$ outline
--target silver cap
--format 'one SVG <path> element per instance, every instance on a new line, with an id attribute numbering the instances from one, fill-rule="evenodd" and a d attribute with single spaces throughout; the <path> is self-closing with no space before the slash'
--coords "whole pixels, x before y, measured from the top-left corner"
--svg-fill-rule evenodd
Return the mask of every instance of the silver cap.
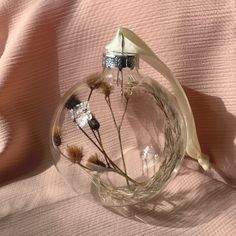
<path id="1" fill-rule="evenodd" d="M 126 68 L 127 67 L 131 69 L 135 68 L 133 67 L 138 67 L 138 61 L 139 63 L 138 56 L 136 55 L 110 55 L 104 54 L 103 57 L 103 67 L 110 68 L 115 68 L 115 67 L 121 70 L 122 68 Z"/>

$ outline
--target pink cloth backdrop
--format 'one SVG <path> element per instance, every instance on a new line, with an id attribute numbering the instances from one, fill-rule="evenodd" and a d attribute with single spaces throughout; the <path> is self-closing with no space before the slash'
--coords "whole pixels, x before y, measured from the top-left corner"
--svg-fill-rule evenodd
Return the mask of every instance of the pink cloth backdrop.
<path id="1" fill-rule="evenodd" d="M 61 95 L 69 88 L 84 77 L 101 69 L 101 57 L 105 45 L 114 35 L 119 26 L 130 28 L 145 40 L 148 44 L 171 69 L 184 87 L 193 110 L 200 142 L 204 152 L 210 156 L 211 161 L 226 183 L 236 185 L 236 66 L 236 12 L 234 0 L 192 0 L 142 1 L 132 0 L 128 1 L 96 0 L 56 0 L 52 1 L 32 0 L 1 0 L 0 7 L 0 182 L 3 187 L 0 188 L 0 228 L 4 235 L 121 235 L 179 235 L 236 235 L 234 214 L 236 214 L 236 193 L 234 189 L 225 184 L 208 177 L 196 169 L 179 176 L 168 188 L 172 192 L 177 207 L 169 214 L 158 211 L 152 214 L 152 227 L 128 220 L 90 202 L 76 196 L 55 170 L 52 164 L 48 142 L 50 120 Z M 141 71 L 157 79 L 162 79 L 152 69 L 142 64 Z M 193 218 L 202 215 L 203 218 L 195 221 L 186 218 L 186 214 Z M 193 193 L 185 195 L 184 190 Z"/>

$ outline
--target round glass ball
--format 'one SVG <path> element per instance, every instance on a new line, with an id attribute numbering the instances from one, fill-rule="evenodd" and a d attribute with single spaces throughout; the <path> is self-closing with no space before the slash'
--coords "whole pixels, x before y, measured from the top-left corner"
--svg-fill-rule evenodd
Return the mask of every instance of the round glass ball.
<path id="1" fill-rule="evenodd" d="M 111 206 L 121 206 L 130 205 L 149 200 L 156 196 L 177 172 L 185 155 L 186 143 L 186 130 L 184 120 L 174 96 L 170 93 L 155 80 L 140 75 L 136 68 L 105 68 L 103 72 L 83 79 L 64 95 L 55 113 L 52 124 L 51 134 L 51 147 L 56 167 L 77 193 L 90 193 L 104 205 Z"/>

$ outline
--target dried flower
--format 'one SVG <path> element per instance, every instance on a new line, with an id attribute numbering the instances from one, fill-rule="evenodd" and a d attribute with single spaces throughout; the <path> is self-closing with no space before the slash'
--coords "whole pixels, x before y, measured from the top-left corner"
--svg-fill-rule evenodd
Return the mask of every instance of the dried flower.
<path id="1" fill-rule="evenodd" d="M 77 95 L 72 95 L 67 101 L 65 104 L 65 107 L 70 110 L 71 109 L 72 109 L 77 105 L 81 103 L 81 101 L 75 96 Z"/>
<path id="2" fill-rule="evenodd" d="M 88 123 L 91 129 L 96 130 L 98 130 L 100 127 L 100 125 L 96 118 L 92 115 L 92 117 L 89 121 L 88 119 Z"/>
<path id="3" fill-rule="evenodd" d="M 103 81 L 102 82 L 100 86 L 101 89 L 103 94 L 104 94 L 107 99 L 108 95 L 109 97 L 112 91 L 112 86 L 107 83 Z"/>
<path id="4" fill-rule="evenodd" d="M 95 77 L 91 77 L 87 79 L 87 84 L 88 86 L 91 90 L 99 88 L 101 86 L 102 82 L 101 78 L 100 78 L 96 76 Z"/>
<path id="5" fill-rule="evenodd" d="M 94 165 L 95 165 L 106 168 L 105 162 L 104 164 L 100 159 L 99 161 L 99 157 L 97 153 L 94 153 L 96 154 L 90 156 L 87 162 L 87 166 L 88 168 L 92 168 L 93 166 Z"/>
<path id="6" fill-rule="evenodd" d="M 81 162 L 84 155 L 83 154 L 83 149 L 82 147 L 78 147 L 75 145 L 73 145 L 69 146 L 68 144 L 67 149 L 68 159 L 73 163 L 79 163 Z"/>
<path id="7" fill-rule="evenodd" d="M 55 127 L 53 133 L 53 139 L 54 143 L 56 146 L 60 146 L 62 142 L 61 139 L 61 129 L 59 127 Z"/>

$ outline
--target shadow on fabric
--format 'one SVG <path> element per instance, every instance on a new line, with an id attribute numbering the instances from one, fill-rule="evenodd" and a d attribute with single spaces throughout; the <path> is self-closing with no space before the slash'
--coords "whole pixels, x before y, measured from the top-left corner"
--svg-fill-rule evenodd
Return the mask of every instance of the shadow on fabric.
<path id="1" fill-rule="evenodd" d="M 189 99 L 191 105 L 195 120 L 197 132 L 201 147 L 203 152 L 209 155 L 211 161 L 215 168 L 225 180 L 231 184 L 236 184 L 236 176 L 235 172 L 236 164 L 236 142 L 235 144 L 236 136 L 236 117 L 231 113 L 226 110 L 224 103 L 221 98 L 214 96 L 207 95 L 186 87 L 183 87 Z"/>
<path id="2" fill-rule="evenodd" d="M 208 176 L 202 183 L 198 183 L 189 185 L 181 181 L 186 181 L 186 179 L 193 177 L 195 171 L 185 168 L 171 183 L 169 187 L 166 189 L 157 197 L 148 202 L 131 206 L 119 207 L 105 207 L 109 210 L 124 217 L 152 225 L 174 228 L 191 228 L 211 221 L 233 205 L 235 201 L 236 192 L 229 186 L 217 181 L 209 179 Z M 175 188 L 177 186 L 177 191 L 172 189 L 171 187 Z M 197 175 L 201 175 L 198 172 Z"/>

